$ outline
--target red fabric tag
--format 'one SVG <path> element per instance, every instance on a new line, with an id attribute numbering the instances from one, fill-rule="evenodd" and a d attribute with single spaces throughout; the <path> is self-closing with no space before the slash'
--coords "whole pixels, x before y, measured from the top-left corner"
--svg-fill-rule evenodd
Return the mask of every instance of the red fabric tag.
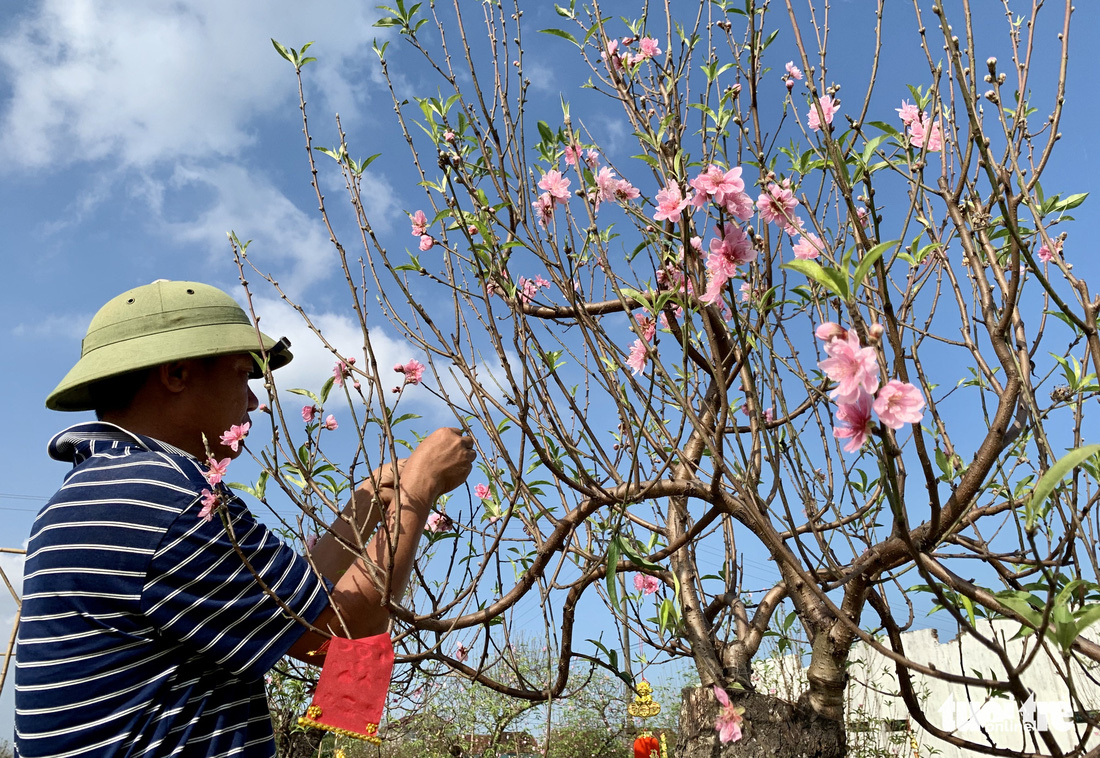
<path id="1" fill-rule="evenodd" d="M 394 657 L 392 643 L 388 633 L 359 639 L 331 638 L 325 646 L 325 660 L 312 702 L 301 722 L 326 730 L 366 739 L 374 737 L 382 717 L 391 679 Z"/>

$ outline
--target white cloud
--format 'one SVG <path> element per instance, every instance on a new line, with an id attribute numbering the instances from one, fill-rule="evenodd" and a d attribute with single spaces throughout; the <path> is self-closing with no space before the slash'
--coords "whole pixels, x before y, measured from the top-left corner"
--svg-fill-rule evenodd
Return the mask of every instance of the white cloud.
<path id="1" fill-rule="evenodd" d="M 20 322 L 11 328 L 12 336 L 38 339 L 49 338 L 62 338 L 68 340 L 75 340 L 78 344 L 84 338 L 87 327 L 93 317 L 91 313 L 83 314 L 56 314 L 43 317 L 33 322 Z"/>
<path id="2" fill-rule="evenodd" d="M 281 402 L 299 405 L 302 397 L 288 394 L 284 391 L 291 388 L 305 388 L 316 392 L 331 374 L 337 359 L 330 350 L 289 305 L 282 301 L 261 295 L 253 298 L 262 331 L 275 338 L 286 336 L 291 342 L 294 360 L 276 374 L 276 380 L 281 392 Z M 359 367 L 367 366 L 363 348 L 364 336 L 350 305 L 345 313 L 307 307 L 307 313 L 314 326 L 323 334 L 326 341 L 344 357 L 354 357 Z M 424 357 L 402 340 L 391 336 L 376 325 L 370 328 L 370 344 L 378 366 L 384 388 L 398 384 L 397 375 L 392 370 L 393 365 L 417 358 L 423 361 Z M 410 400 L 419 406 L 421 399 L 414 396 Z M 262 292 L 263 283 L 254 289 Z"/>
<path id="3" fill-rule="evenodd" d="M 285 413 L 306 403 L 301 396 L 285 392 L 291 388 L 305 388 L 316 392 L 332 373 L 336 358 L 296 312 L 283 301 L 265 296 L 254 296 L 253 301 L 263 331 L 276 339 L 286 335 L 290 340 L 295 358 L 288 366 L 278 371 L 276 379 Z M 368 365 L 363 348 L 364 338 L 356 317 L 349 307 L 346 313 L 306 307 L 311 322 L 343 357 L 355 357 L 359 368 Z M 400 375 L 392 370 L 395 365 L 415 358 L 427 365 L 426 355 L 401 338 L 392 335 L 371 319 L 369 337 L 382 386 L 386 392 L 401 383 Z M 426 372 L 424 386 L 408 388 L 401 400 L 402 409 L 422 415 L 421 430 L 441 425 L 454 425 L 454 414 L 447 410 L 446 403 L 427 390 L 438 385 Z M 498 395 L 497 380 L 504 375 L 498 361 L 490 355 L 490 360 L 478 366 L 478 375 L 486 391 L 493 395 Z M 443 386 L 453 402 L 461 404 L 465 395 L 458 390 L 461 382 L 453 377 L 445 364 L 437 364 Z"/>
<path id="4" fill-rule="evenodd" d="M 529 58 L 524 65 L 523 74 L 529 81 L 532 89 L 542 91 L 550 94 L 561 93 L 555 69 L 551 66 L 540 63 L 531 63 Z M 570 99 L 566 94 L 566 100 Z"/>
<path id="5" fill-rule="evenodd" d="M 10 83 L 11 97 L 0 118 L 0 164 L 58 168 L 80 160 L 113 159 L 121 165 L 138 166 L 190 157 L 229 155 L 252 142 L 255 120 L 277 109 L 291 107 L 297 96 L 293 70 L 273 49 L 269 37 L 295 48 L 312 39 L 324 40 L 309 51 L 320 59 L 304 71 L 320 113 L 337 111 L 353 119 L 366 103 L 370 93 L 361 84 L 373 78 L 357 69 L 360 61 L 374 58 L 368 49 L 374 36 L 386 36 L 370 27 L 378 15 L 372 4 L 341 0 L 307 4 L 288 0 L 250 0 L 228 3 L 215 0 L 155 0 L 136 4 L 119 0 L 43 0 L 0 38 L 0 73 Z"/>
<path id="6" fill-rule="evenodd" d="M 226 233 L 233 230 L 242 241 L 253 240 L 248 252 L 261 270 L 273 274 L 279 279 L 305 285 L 328 276 L 336 265 L 336 253 L 319 218 L 300 209 L 265 177 L 229 162 L 213 166 L 179 166 L 166 184 L 158 187 L 153 183 L 147 192 L 159 216 L 158 227 L 169 237 L 178 242 L 188 242 L 207 249 L 213 261 L 226 261 L 231 253 Z M 165 198 L 172 190 L 191 196 L 207 195 L 213 197 L 206 207 L 184 221 L 170 220 L 178 211 L 170 207 Z"/>

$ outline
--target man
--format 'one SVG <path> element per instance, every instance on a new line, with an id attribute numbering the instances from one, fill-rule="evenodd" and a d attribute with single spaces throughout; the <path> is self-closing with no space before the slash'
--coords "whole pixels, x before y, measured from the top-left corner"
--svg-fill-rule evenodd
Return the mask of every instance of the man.
<path id="1" fill-rule="evenodd" d="M 240 455 L 220 440 L 225 432 L 248 421 L 258 402 L 247 382 L 262 375 L 254 354 L 274 371 L 292 359 L 286 345 L 261 334 L 231 296 L 204 284 L 161 280 L 115 297 L 96 314 L 83 341 L 81 359 L 45 401 L 48 408 L 65 411 L 96 410 L 97 421 L 73 425 L 50 441 L 50 456 L 74 464 L 62 487 L 36 518 L 28 549 L 16 660 L 16 748 L 20 756 L 272 756 L 275 750 L 262 677 L 285 654 L 310 662 L 328 634 L 358 638 L 387 631 L 390 619 L 381 591 L 388 571 L 390 596 L 400 597 L 408 580 L 418 540 L 434 500 L 466 479 L 474 458 L 471 440 L 453 429 L 436 430 L 398 468 L 361 485 L 331 533 L 319 539 L 309 557 L 324 578 L 317 577 L 306 560 L 270 532 L 220 483 L 210 462 Z M 346 547 L 361 544 L 371 530 L 377 532 L 364 548 L 369 564 Z M 375 529 L 382 506 L 386 528 Z"/>

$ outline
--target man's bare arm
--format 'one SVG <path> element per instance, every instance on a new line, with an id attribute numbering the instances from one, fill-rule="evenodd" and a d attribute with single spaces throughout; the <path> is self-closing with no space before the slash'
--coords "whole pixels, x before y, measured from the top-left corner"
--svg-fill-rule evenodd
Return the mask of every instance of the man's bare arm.
<path id="1" fill-rule="evenodd" d="M 461 435 L 458 429 L 443 428 L 428 436 L 416 449 L 398 473 L 401 497 L 397 498 L 393 486 L 378 491 L 358 489 L 353 503 L 356 514 L 365 507 L 364 526 L 370 526 L 371 502 L 378 504 L 386 512 L 387 528 L 379 528 L 366 546 L 366 558 L 345 559 L 349 552 L 331 535 L 319 539 L 312 555 L 322 575 L 332 571 L 335 578 L 331 604 L 313 624 L 337 636 L 364 637 L 388 631 L 390 614 L 383 601 L 381 583 L 372 579 L 372 564 L 380 579 L 389 570 L 391 596 L 401 598 L 408 583 L 420 538 L 432 506 L 439 496 L 457 487 L 469 476 L 475 456 L 471 439 Z M 324 642 L 319 635 L 306 631 L 290 650 L 291 656 L 310 663 L 320 662 L 311 654 Z M 352 537 L 348 542 L 355 543 L 350 524 L 339 519 L 336 527 Z M 337 620 L 337 608 L 344 623 Z M 395 539 L 391 552 L 390 537 Z"/>

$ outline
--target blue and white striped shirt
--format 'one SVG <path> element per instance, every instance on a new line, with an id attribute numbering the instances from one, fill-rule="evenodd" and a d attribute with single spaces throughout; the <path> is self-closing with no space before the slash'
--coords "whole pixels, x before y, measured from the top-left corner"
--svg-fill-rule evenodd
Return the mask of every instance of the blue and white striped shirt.
<path id="1" fill-rule="evenodd" d="M 50 441 L 50 456 L 75 464 L 61 488 L 34 522 L 25 565 L 24 594 L 16 657 L 16 748 L 22 758 L 41 756 L 273 756 L 274 746 L 263 677 L 304 631 L 263 590 L 235 550 L 222 520 L 199 518 L 201 489 L 208 488 L 200 461 L 173 447 L 98 421 L 74 426 Z M 237 544 L 263 582 L 301 616 L 312 622 L 328 604 L 323 585 L 303 559 L 255 519 L 239 499 L 231 498 L 227 511 Z"/>

